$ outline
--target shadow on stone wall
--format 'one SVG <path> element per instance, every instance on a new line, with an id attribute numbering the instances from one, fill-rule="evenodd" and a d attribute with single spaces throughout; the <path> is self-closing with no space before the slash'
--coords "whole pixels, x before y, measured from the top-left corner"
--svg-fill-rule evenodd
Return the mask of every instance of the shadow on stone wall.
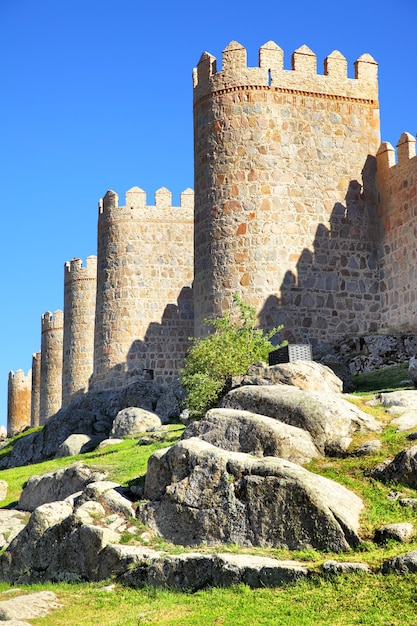
<path id="1" fill-rule="evenodd" d="M 296 273 L 288 270 L 280 287 L 279 295 L 271 295 L 266 300 L 259 317 L 261 326 L 266 329 L 281 324 L 285 325 L 281 336 L 291 342 L 309 342 L 313 344 L 338 341 L 348 334 L 375 332 L 380 324 L 380 308 L 378 250 L 381 240 L 381 232 L 377 214 L 376 158 L 369 156 L 362 171 L 363 187 L 357 180 L 350 180 L 344 203 L 335 203 L 329 220 L 330 228 L 320 222 L 317 226 L 311 249 L 304 248 L 300 253 Z"/>

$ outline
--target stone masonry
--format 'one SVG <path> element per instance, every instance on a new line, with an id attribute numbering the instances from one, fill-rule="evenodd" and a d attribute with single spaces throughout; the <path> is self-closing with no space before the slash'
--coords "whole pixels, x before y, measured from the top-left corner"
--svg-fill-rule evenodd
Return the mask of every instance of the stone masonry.
<path id="1" fill-rule="evenodd" d="M 39 424 L 42 425 L 54 414 L 61 408 L 62 400 L 62 368 L 63 346 L 63 313 L 60 309 L 53 314 L 49 311 L 42 315 L 41 356 L 40 406 L 39 417 Z"/>
<path id="2" fill-rule="evenodd" d="M 144 377 L 166 385 L 174 380 L 183 362 L 191 336 L 202 337 L 208 330 L 202 320 L 230 309 L 234 292 L 257 309 L 260 324 L 265 330 L 282 323 L 285 329 L 281 336 L 293 342 L 334 343 L 365 335 L 417 333 L 416 291 L 417 259 L 417 214 L 415 137 L 403 132 L 396 150 L 389 143 L 380 143 L 377 62 L 365 53 L 354 64 L 354 78 L 348 78 L 347 59 L 337 50 L 326 56 L 322 73 L 318 72 L 316 55 L 305 45 L 292 54 L 292 70 L 284 69 L 284 51 L 271 40 L 260 48 L 258 67 L 247 67 L 246 49 L 234 40 L 223 51 L 221 69 L 215 57 L 205 51 L 193 73 L 194 109 L 195 193 L 188 189 L 181 194 L 180 207 L 172 206 L 171 193 L 163 187 L 155 193 L 155 206 L 147 206 L 145 192 L 136 186 L 126 192 L 125 206 L 119 206 L 117 193 L 109 190 L 99 204 L 96 278 L 91 256 L 84 269 L 78 258 L 65 265 L 64 328 L 61 311 L 43 316 L 40 376 L 32 374 L 32 425 L 36 425 L 39 413 L 41 424 L 60 408 L 64 404 L 86 390 L 105 390 L 119 387 Z M 16 383 L 12 383 L 9 404 L 15 403 Z M 16 420 L 9 432 L 20 429 Z"/>
<path id="3" fill-rule="evenodd" d="M 8 404 L 7 427 L 7 436 L 10 437 L 20 432 L 25 428 L 30 426 L 31 406 L 31 378 L 32 380 L 31 369 L 26 376 L 23 370 L 17 370 L 16 373 L 10 371 L 8 379 Z"/>
<path id="4" fill-rule="evenodd" d="M 86 258 L 86 264 L 83 268 L 81 259 L 75 258 L 64 265 L 64 318 L 63 341 L 62 388 L 62 406 L 66 405 L 88 391 L 89 380 L 93 372 L 93 358 L 96 292 L 97 259 L 94 255 Z"/>

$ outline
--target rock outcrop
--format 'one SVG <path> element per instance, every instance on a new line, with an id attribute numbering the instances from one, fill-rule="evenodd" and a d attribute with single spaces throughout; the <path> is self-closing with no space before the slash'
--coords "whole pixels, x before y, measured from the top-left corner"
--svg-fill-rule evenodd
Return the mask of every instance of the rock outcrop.
<path id="1" fill-rule="evenodd" d="M 276 456 L 297 463 L 307 463 L 313 458 L 322 456 L 314 444 L 309 433 L 299 428 L 278 421 L 268 417 L 246 411 L 224 408 L 209 410 L 202 420 L 193 422 L 184 431 L 182 438 L 187 439 L 197 437 L 217 447 L 230 451 L 243 452 L 261 457 L 266 456 Z"/>
<path id="2" fill-rule="evenodd" d="M 150 501 L 140 505 L 137 511 L 138 518 L 168 540 L 184 545 L 234 543 L 244 546 L 264 546 L 285 547 L 293 550 L 308 547 L 339 552 L 358 545 L 359 514 L 363 506 L 360 498 L 335 482 L 309 472 L 300 466 L 285 460 L 273 457 L 255 458 L 246 454 L 221 450 L 197 438 L 182 441 L 167 449 L 155 453 L 149 460 L 144 495 Z"/>
<path id="3" fill-rule="evenodd" d="M 372 472 L 372 477 L 385 483 L 391 482 L 394 483 L 399 483 L 413 488 L 417 488 L 417 445 L 415 445 L 410 448 L 402 451 L 391 461 L 388 461 L 376 467 Z"/>
<path id="4" fill-rule="evenodd" d="M 361 411 L 351 403 L 336 394 L 308 391 L 285 385 L 272 385 L 270 386 L 246 386 L 231 390 L 223 399 L 221 403 L 221 407 L 245 410 L 274 418 L 287 424 L 300 428 L 309 432 L 315 445 L 321 454 L 334 455 L 344 454 L 352 440 L 352 435 L 356 432 L 379 432 L 381 428 L 377 421 L 371 416 Z"/>

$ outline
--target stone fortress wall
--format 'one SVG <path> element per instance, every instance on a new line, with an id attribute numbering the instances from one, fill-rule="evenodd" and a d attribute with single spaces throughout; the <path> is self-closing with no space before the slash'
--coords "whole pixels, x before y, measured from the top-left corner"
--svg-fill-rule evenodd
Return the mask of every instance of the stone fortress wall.
<path id="1" fill-rule="evenodd" d="M 234 41 L 223 51 L 221 72 L 216 70 L 216 58 L 204 53 L 194 75 L 195 202 L 196 226 L 194 293 L 196 328 L 203 333 L 202 319 L 230 308 L 233 293 L 239 292 L 257 309 L 265 326 L 283 323 L 288 337 L 298 341 L 320 339 L 325 331 L 332 339 L 347 332 L 352 303 L 360 292 L 371 294 L 373 303 L 378 296 L 373 291 L 377 268 L 367 268 L 366 259 L 377 245 L 375 230 L 366 227 L 364 213 L 373 211 L 360 198 L 359 182 L 368 154 L 375 154 L 379 145 L 379 118 L 377 65 L 370 55 L 363 55 L 355 64 L 355 79 L 347 78 L 347 60 L 336 51 L 325 59 L 324 75 L 317 74 L 317 58 L 305 45 L 293 53 L 291 70 L 283 70 L 283 51 L 271 41 L 259 50 L 259 68 L 247 67 L 246 50 Z M 367 314 L 354 311 L 358 332 L 370 331 L 369 306 Z M 355 207 L 354 228 L 341 228 L 348 202 Z M 342 264 L 342 253 L 347 239 L 355 240 L 355 250 L 346 251 L 349 260 Z M 347 274 L 354 266 L 355 276 L 340 276 L 341 264 Z"/>
<path id="2" fill-rule="evenodd" d="M 20 432 L 30 423 L 31 407 L 32 373 L 30 369 L 26 376 L 23 370 L 18 370 L 15 372 L 9 372 L 8 381 L 8 402 L 7 425 L 7 432 L 8 436 L 12 436 Z"/>
<path id="3" fill-rule="evenodd" d="M 94 255 L 86 258 L 86 265 L 82 266 L 82 259 L 75 258 L 65 264 L 64 269 L 64 315 L 63 338 L 62 385 L 62 404 L 67 405 L 88 390 L 89 379 L 93 370 L 94 330 L 97 278 L 97 259 Z"/>
<path id="4" fill-rule="evenodd" d="M 404 132 L 399 141 L 397 163 L 392 145 L 380 144 L 377 63 L 366 53 L 354 63 L 354 78 L 348 78 L 347 61 L 337 50 L 325 58 L 323 74 L 317 73 L 317 56 L 304 45 L 292 54 L 292 70 L 283 69 L 284 52 L 272 41 L 259 48 L 259 67 L 247 67 L 245 48 L 234 41 L 223 50 L 221 70 L 214 56 L 204 52 L 194 72 L 195 200 L 192 189 L 181 193 L 180 207 L 172 207 L 171 193 L 163 188 L 155 192 L 155 206 L 147 206 L 145 192 L 136 186 L 126 192 L 125 206 L 119 206 L 117 193 L 109 191 L 99 203 L 95 308 L 93 257 L 87 259 L 86 268 L 78 258 L 65 265 L 64 320 L 60 311 L 43 315 L 39 374 L 32 374 L 32 425 L 41 424 L 61 407 L 86 390 L 111 390 L 143 377 L 168 385 L 175 378 L 183 361 L 190 336 L 201 336 L 208 330 L 202 319 L 228 310 L 235 292 L 257 308 L 260 324 L 266 329 L 283 322 L 285 337 L 291 341 L 334 342 L 368 333 L 417 333 L 415 278 L 416 270 L 416 173 L 415 138 Z M 11 384 L 11 406 L 19 386 Z M 33 359 L 33 373 L 39 360 L 38 352 Z"/>

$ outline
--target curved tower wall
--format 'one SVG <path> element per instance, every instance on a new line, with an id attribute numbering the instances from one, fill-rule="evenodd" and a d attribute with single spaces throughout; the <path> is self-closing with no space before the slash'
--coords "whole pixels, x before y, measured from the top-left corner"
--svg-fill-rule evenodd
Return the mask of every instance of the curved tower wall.
<path id="1" fill-rule="evenodd" d="M 97 294 L 94 351 L 94 373 L 90 388 L 96 390 L 117 387 L 140 378 L 151 378 L 161 383 L 170 383 L 181 367 L 188 344 L 188 337 L 193 334 L 193 312 L 191 287 L 193 275 L 193 190 L 187 190 L 182 193 L 179 207 L 172 207 L 171 193 L 165 187 L 155 192 L 155 206 L 146 206 L 146 193 L 137 186 L 127 191 L 125 206 L 119 206 L 117 193 L 109 191 L 99 205 L 98 231 Z"/>
<path id="2" fill-rule="evenodd" d="M 41 369 L 41 352 L 39 351 L 32 355 L 32 377 L 31 400 L 31 418 L 30 422 L 32 427 L 36 427 L 39 426 L 40 420 L 40 391 Z"/>
<path id="3" fill-rule="evenodd" d="M 23 370 L 17 370 L 15 373 L 11 371 L 8 378 L 8 401 L 7 424 L 7 436 L 10 437 L 17 434 L 30 425 L 31 421 L 31 381 L 32 379 L 31 370 L 25 375 Z"/>
<path id="4" fill-rule="evenodd" d="M 304 45 L 293 53 L 291 70 L 283 70 L 283 51 L 272 41 L 259 50 L 259 67 L 247 67 L 246 50 L 234 41 L 223 51 L 221 72 L 216 69 L 216 58 L 204 52 L 194 73 L 195 231 L 195 272 L 194 285 L 195 335 L 205 334 L 203 319 L 221 313 L 232 306 L 232 294 L 241 293 L 245 300 L 256 307 L 265 327 L 284 322 L 288 336 L 296 339 L 334 337 L 343 332 L 357 297 L 361 300 L 375 289 L 375 267 L 360 269 L 374 249 L 376 233 L 365 225 L 364 242 L 358 242 L 357 230 L 364 225 L 356 214 L 365 210 L 359 184 L 351 190 L 352 182 L 360 181 L 368 154 L 375 154 L 380 142 L 377 65 L 370 55 L 363 55 L 355 64 L 355 79 L 347 78 L 347 60 L 337 51 L 325 59 L 324 75 L 317 74 L 315 54 Z M 335 258 L 340 259 L 343 249 L 349 251 L 350 239 L 357 237 L 352 261 L 348 253 L 345 278 L 335 272 Z M 343 219 L 347 220 L 347 196 L 354 196 L 353 222 L 341 233 Z M 369 330 L 369 316 L 355 311 L 363 330 Z M 348 289 L 346 278 L 351 276 L 352 282 Z M 336 211 L 336 224 L 331 224 Z"/>
<path id="5" fill-rule="evenodd" d="M 62 407 L 83 394 L 88 390 L 90 376 L 93 372 L 94 334 L 96 291 L 97 259 L 94 255 L 86 258 L 86 264 L 83 268 L 81 259 L 75 258 L 64 264 L 64 319 L 63 342 L 62 391 Z"/>
<path id="6" fill-rule="evenodd" d="M 63 350 L 63 313 L 60 309 L 53 314 L 48 311 L 42 317 L 41 358 L 40 406 L 40 418 L 39 423 L 42 425 L 61 408 L 62 398 L 62 372 Z"/>

